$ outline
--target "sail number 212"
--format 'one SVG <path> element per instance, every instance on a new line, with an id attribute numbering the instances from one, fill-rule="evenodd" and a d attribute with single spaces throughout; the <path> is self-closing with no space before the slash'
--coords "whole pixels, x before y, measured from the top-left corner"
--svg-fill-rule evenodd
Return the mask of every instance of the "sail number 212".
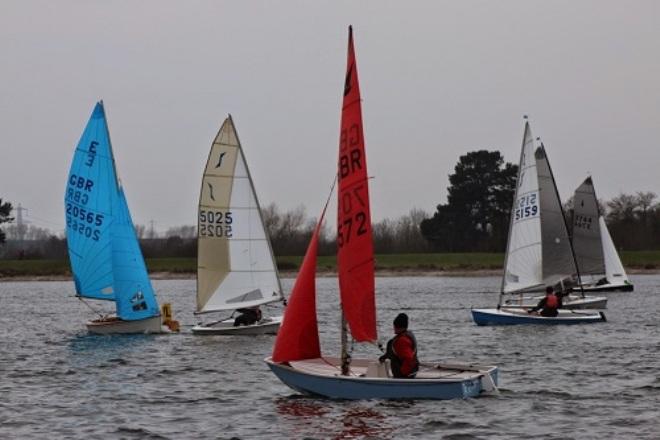
<path id="1" fill-rule="evenodd" d="M 515 206 L 515 215 L 514 220 L 520 220 L 525 218 L 532 217 L 537 215 L 539 211 L 538 204 L 538 193 L 533 193 L 522 196 L 518 199 Z"/>

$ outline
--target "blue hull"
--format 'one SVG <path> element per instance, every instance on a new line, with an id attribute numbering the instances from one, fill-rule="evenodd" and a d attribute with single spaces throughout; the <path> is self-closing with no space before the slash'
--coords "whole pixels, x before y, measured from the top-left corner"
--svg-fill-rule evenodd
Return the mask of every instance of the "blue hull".
<path id="1" fill-rule="evenodd" d="M 286 365 L 274 363 L 267 359 L 267 363 L 275 375 L 284 383 L 291 388 L 301 393 L 335 399 L 361 400 L 366 399 L 427 399 L 444 400 L 473 397 L 479 396 L 482 392 L 482 383 L 476 372 L 473 378 L 460 380 L 442 381 L 431 379 L 404 379 L 359 377 L 351 376 L 347 377 L 336 375 L 331 376 L 327 375 L 314 374 L 298 370 Z M 493 382 L 497 385 L 498 377 L 498 372 L 496 367 L 489 371 Z"/>
<path id="2" fill-rule="evenodd" d="M 525 312 L 520 313 L 510 312 L 494 309 L 472 309 L 471 311 L 475 323 L 482 326 L 491 325 L 513 325 L 526 324 L 549 325 L 568 325 L 594 323 L 606 321 L 605 316 L 602 312 L 592 313 L 567 312 L 557 317 L 543 317 L 536 315 L 529 315 Z"/>

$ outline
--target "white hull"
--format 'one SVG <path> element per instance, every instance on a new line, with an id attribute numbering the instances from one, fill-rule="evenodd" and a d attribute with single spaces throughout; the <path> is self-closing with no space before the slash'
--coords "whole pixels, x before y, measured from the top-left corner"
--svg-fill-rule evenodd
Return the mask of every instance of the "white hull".
<path id="1" fill-rule="evenodd" d="M 125 321 L 117 318 L 108 320 L 100 320 L 90 321 L 86 323 L 87 328 L 90 333 L 106 335 L 107 334 L 136 334 L 159 333 L 163 332 L 161 325 L 161 316 L 159 315 L 147 319 L 131 321 Z"/>
<path id="2" fill-rule="evenodd" d="M 471 311 L 475 322 L 479 325 L 505 325 L 528 324 L 557 325 L 562 324 L 566 325 L 605 322 L 606 318 L 603 312 L 592 310 L 586 310 L 576 311 L 559 309 L 557 317 L 544 317 L 537 314 L 530 314 L 525 310 L 509 308 L 502 308 L 500 309 L 472 309 Z"/>
<path id="3" fill-rule="evenodd" d="M 206 324 L 200 324 L 193 327 L 192 332 L 199 335 L 253 335 L 276 334 L 282 322 L 282 316 L 265 318 L 257 323 L 251 325 L 234 327 L 234 320 L 233 318 Z"/>
<path id="4" fill-rule="evenodd" d="M 608 298 L 599 296 L 587 296 L 583 297 L 580 295 L 570 295 L 562 299 L 563 309 L 571 310 L 578 309 L 603 309 L 607 308 L 607 304 Z M 526 309 L 531 308 L 536 306 L 543 296 L 524 296 L 522 297 L 509 299 L 504 302 L 503 307 L 515 309 L 525 308 Z"/>
<path id="5" fill-rule="evenodd" d="M 436 364 L 422 366 L 415 379 L 391 378 L 387 368 L 376 360 L 360 359 L 353 359 L 351 363 L 351 375 L 343 377 L 340 373 L 340 358 L 323 358 L 294 361 L 282 364 L 273 362 L 268 357 L 265 361 L 271 369 L 286 385 L 301 393 L 339 399 L 435 399 L 440 400 L 475 397 L 484 392 L 497 392 L 498 370 L 493 366 L 480 366 L 469 364 Z"/>

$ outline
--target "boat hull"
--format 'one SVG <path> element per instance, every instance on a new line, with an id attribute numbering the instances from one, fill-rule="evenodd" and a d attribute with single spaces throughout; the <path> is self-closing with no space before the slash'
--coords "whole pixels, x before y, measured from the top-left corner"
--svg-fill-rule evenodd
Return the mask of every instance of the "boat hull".
<path id="1" fill-rule="evenodd" d="M 282 316 L 276 317 L 266 318 L 253 325 L 233 327 L 234 319 L 228 319 L 207 324 L 200 324 L 193 327 L 192 330 L 193 334 L 202 335 L 254 335 L 277 334 L 282 321 Z"/>
<path id="2" fill-rule="evenodd" d="M 277 377 L 290 388 L 304 394 L 336 399 L 360 400 L 365 399 L 423 399 L 446 400 L 460 398 L 478 397 L 483 391 L 496 389 L 498 379 L 498 369 L 494 366 L 476 366 L 467 364 L 437 365 L 421 368 L 416 379 L 401 379 L 389 377 L 382 374 L 383 368 L 374 368 L 377 361 L 354 359 L 351 364 L 351 369 L 354 375 L 342 376 L 339 372 L 340 359 L 336 358 L 313 359 L 285 364 L 274 362 L 268 357 L 265 361 Z M 369 374 L 376 369 L 381 370 L 381 375 L 375 376 Z"/>
<path id="3" fill-rule="evenodd" d="M 117 318 L 90 321 L 86 323 L 87 328 L 90 333 L 97 334 L 134 334 L 157 333 L 162 333 L 161 315 L 139 320 L 128 321 Z"/>
<path id="4" fill-rule="evenodd" d="M 561 325 L 584 324 L 602 322 L 606 321 L 604 313 L 596 311 L 590 311 L 576 312 L 569 310 L 559 310 L 559 315 L 556 317 L 545 317 L 534 314 L 529 314 L 525 311 L 520 309 L 496 309 L 471 309 L 473 318 L 476 324 L 481 325 L 509 325 L 528 324 L 551 325 Z"/>
<path id="5" fill-rule="evenodd" d="M 634 291 L 634 285 L 629 283 L 624 284 L 615 284 L 593 285 L 583 285 L 581 289 L 585 292 L 630 292 Z"/>
<path id="6" fill-rule="evenodd" d="M 599 296 L 580 296 L 572 295 L 567 298 L 562 298 L 562 308 L 568 310 L 578 310 L 589 309 L 593 310 L 598 309 L 603 309 L 607 308 L 608 297 Z M 530 297 L 522 297 L 522 301 L 518 299 L 510 299 L 503 304 L 504 307 L 514 309 L 527 308 L 531 308 L 536 306 L 543 296 Z"/>

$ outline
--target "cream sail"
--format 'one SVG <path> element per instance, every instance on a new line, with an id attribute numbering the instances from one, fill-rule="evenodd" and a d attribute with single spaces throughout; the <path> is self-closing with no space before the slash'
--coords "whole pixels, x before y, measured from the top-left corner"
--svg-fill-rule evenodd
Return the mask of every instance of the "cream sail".
<path id="1" fill-rule="evenodd" d="M 252 307 L 282 299 L 282 291 L 271 246 L 266 232 L 255 190 L 231 116 L 224 122 L 213 143 L 204 172 L 200 194 L 198 217 L 197 313 Z"/>

